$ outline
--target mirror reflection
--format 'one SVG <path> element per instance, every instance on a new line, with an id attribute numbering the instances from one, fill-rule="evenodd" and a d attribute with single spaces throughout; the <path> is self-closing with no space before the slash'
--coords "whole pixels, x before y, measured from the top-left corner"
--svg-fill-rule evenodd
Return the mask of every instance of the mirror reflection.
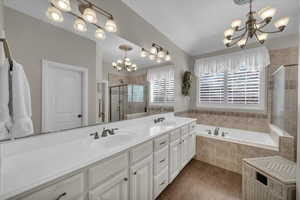
<path id="1" fill-rule="evenodd" d="M 68 15 L 61 11 L 57 12 L 55 5 L 47 0 L 36 1 L 32 0 L 6 0 L 4 10 L 5 37 L 9 45 L 14 65 L 13 75 L 19 70 L 18 75 L 22 77 L 14 76 L 20 83 L 18 90 L 10 90 L 1 89 L 1 96 L 10 100 L 10 104 L 6 117 L 1 117 L 0 140 L 16 137 L 16 138 L 96 124 L 131 119 L 158 113 L 173 111 L 174 97 L 174 69 L 169 51 L 164 49 L 158 44 L 139 46 L 116 35 L 117 25 L 109 14 L 105 16 L 98 13 L 90 13 L 82 8 L 81 1 L 76 1 L 74 5 L 69 5 L 75 15 Z M 8 76 L 9 69 L 2 67 L 1 72 L 1 80 L 9 85 Z M 18 126 L 12 125 L 14 121 L 19 122 Z M 85 22 L 98 19 L 90 22 L 98 26 Z M 0 60 L 5 60 L 3 55 Z M 90 18 L 84 15 L 90 14 Z M 77 15 L 84 18 L 76 18 Z M 11 80 L 15 86 L 14 79 Z"/>

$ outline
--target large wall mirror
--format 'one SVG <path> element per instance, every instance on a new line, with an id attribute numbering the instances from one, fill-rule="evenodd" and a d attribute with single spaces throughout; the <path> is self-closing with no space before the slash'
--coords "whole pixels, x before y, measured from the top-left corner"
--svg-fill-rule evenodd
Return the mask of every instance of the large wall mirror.
<path id="1" fill-rule="evenodd" d="M 86 33 L 74 30 L 74 16 L 64 15 L 63 23 L 52 22 L 45 14 L 50 5 L 49 0 L 6 0 L 4 8 L 4 23 L 6 38 L 9 44 L 13 59 L 22 66 L 28 80 L 30 91 L 31 110 L 28 115 L 32 121 L 33 126 L 32 130 L 23 131 L 22 127 L 14 133 L 13 137 L 18 138 L 85 126 L 136 118 L 153 114 L 173 111 L 173 105 L 175 100 L 174 81 L 172 77 L 172 63 L 163 59 L 159 60 L 141 56 L 141 47 L 120 37 L 115 33 L 106 33 L 106 39 L 95 39 L 96 28 L 88 24 Z M 129 71 L 125 70 L 118 71 L 117 69 L 122 62 L 130 62 L 136 70 Z M 9 139 L 13 136 L 3 128 L 0 134 L 0 140 Z M 152 76 L 148 75 L 151 70 Z M 162 76 L 156 79 L 155 76 Z"/>

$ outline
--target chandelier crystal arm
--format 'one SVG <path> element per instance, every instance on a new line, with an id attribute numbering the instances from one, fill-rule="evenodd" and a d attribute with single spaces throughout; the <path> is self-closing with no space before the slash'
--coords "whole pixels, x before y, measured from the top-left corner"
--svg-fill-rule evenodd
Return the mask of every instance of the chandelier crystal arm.
<path id="1" fill-rule="evenodd" d="M 283 28 L 282 30 L 272 31 L 264 31 L 260 29 L 257 29 L 258 32 L 263 33 L 271 33 L 269 34 L 275 33 L 279 33 L 283 31 Z"/>
<path id="2" fill-rule="evenodd" d="M 230 39 L 233 40 L 234 40 L 242 38 L 246 35 L 247 31 L 247 29 L 244 31 L 245 32 L 240 35 L 232 38 Z"/>
<path id="3" fill-rule="evenodd" d="M 261 44 L 265 43 L 264 42 L 264 41 L 259 40 L 257 33 L 253 34 L 255 35 L 256 41 L 260 43 Z"/>
<path id="4" fill-rule="evenodd" d="M 227 47 L 231 47 L 235 45 L 244 38 L 248 31 L 247 27 L 244 29 L 246 29 L 244 33 L 239 36 L 236 37 L 231 39 L 233 41 L 231 43 L 227 44 Z"/>

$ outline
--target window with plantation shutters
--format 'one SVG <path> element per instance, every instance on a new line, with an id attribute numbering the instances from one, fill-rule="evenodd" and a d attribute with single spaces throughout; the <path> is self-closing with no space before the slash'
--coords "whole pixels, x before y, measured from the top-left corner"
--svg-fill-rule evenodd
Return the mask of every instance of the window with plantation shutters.
<path id="1" fill-rule="evenodd" d="M 228 91 L 227 92 L 227 98 L 228 104 L 249 105 L 259 105 L 260 101 L 260 72 L 258 71 L 248 71 L 244 68 L 240 68 L 242 69 L 238 72 L 234 73 L 228 73 L 227 84 Z"/>
<path id="2" fill-rule="evenodd" d="M 156 68 L 148 71 L 148 80 L 150 83 L 150 103 L 153 104 L 173 104 L 175 101 L 175 86 L 174 75 L 174 71 L 173 67 L 159 67 L 161 68 Z"/>
<path id="3" fill-rule="evenodd" d="M 200 77 L 199 86 L 199 90 L 200 102 L 206 104 L 223 104 L 225 101 L 225 80 L 224 73 L 219 73 L 215 75 L 204 75 Z"/>
<path id="4" fill-rule="evenodd" d="M 245 109 L 264 110 L 264 104 L 265 89 L 264 85 L 265 83 L 264 76 L 264 70 L 249 70 L 245 67 L 241 67 L 239 71 L 235 72 L 228 72 L 213 74 L 204 74 L 199 77 L 198 88 L 198 107 L 228 108 Z"/>

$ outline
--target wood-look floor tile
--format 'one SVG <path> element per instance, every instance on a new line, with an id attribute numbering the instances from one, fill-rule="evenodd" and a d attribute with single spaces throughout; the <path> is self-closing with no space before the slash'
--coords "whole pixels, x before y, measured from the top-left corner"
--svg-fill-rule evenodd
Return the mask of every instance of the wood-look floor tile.
<path id="1" fill-rule="evenodd" d="M 162 193 L 156 200 L 240 200 L 242 191 L 242 178 L 239 174 L 220 168 L 210 165 L 200 161 L 192 160 L 182 171 L 176 178 Z"/>

